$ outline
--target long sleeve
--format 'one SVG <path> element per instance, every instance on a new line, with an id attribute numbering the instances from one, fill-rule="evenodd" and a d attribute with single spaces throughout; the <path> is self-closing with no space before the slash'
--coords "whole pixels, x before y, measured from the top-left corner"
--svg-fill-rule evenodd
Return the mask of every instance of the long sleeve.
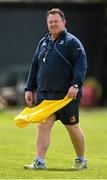
<path id="1" fill-rule="evenodd" d="M 37 68 L 38 67 L 37 62 L 37 58 L 35 53 L 32 60 L 32 62 L 29 73 L 27 81 L 25 87 L 25 91 L 34 91 L 35 90 L 37 86 L 36 82 Z"/>
<path id="2" fill-rule="evenodd" d="M 70 50 L 71 58 L 73 62 L 73 79 L 71 83 L 71 85 L 76 84 L 78 84 L 80 88 L 82 87 L 84 79 L 86 74 L 87 66 L 87 59 L 85 51 L 83 46 L 80 41 L 76 38 L 75 38 L 70 42 L 69 46 Z"/>
<path id="3" fill-rule="evenodd" d="M 44 39 L 43 37 L 38 44 L 38 45 L 34 54 L 31 65 L 27 80 L 25 87 L 25 91 L 32 91 L 32 92 L 36 90 L 37 86 L 37 79 L 38 65 L 38 57 L 39 49 L 41 44 Z"/>

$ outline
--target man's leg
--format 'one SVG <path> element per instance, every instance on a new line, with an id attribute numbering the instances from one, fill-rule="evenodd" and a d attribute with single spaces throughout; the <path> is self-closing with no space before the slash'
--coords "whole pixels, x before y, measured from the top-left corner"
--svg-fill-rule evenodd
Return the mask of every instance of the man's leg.
<path id="1" fill-rule="evenodd" d="M 37 126 L 37 145 L 36 143 L 37 149 L 37 153 L 36 157 L 39 158 L 37 157 L 44 159 L 45 159 L 45 156 L 50 143 L 50 135 L 51 129 L 54 123 L 55 119 L 55 115 L 53 115 L 49 117 L 45 123 L 39 123 Z"/>
<path id="2" fill-rule="evenodd" d="M 85 145 L 85 139 L 83 131 L 81 129 L 78 124 L 74 124 L 76 125 L 65 125 L 65 126 L 69 133 L 71 141 L 72 141 L 73 145 L 77 155 L 77 157 L 84 157 Z"/>
<path id="3" fill-rule="evenodd" d="M 47 119 L 45 123 L 39 123 L 37 126 L 37 141 L 36 145 L 37 145 L 36 149 L 37 149 L 36 153 L 36 157 L 33 162 L 32 164 L 25 165 L 24 168 L 27 169 L 33 169 L 31 170 L 40 169 L 44 169 L 46 168 L 45 163 L 45 156 L 49 146 L 50 142 L 50 135 L 51 129 L 54 123 L 54 121 L 56 117 L 57 116 L 53 115 L 51 116 Z"/>
<path id="4" fill-rule="evenodd" d="M 80 170 L 88 168 L 87 167 L 87 162 L 84 158 L 85 148 L 85 137 L 83 132 L 79 126 L 80 125 L 76 124 L 71 126 L 69 125 L 65 125 L 65 126 L 68 131 L 73 145 L 76 153 L 77 154 L 77 158 L 76 158 L 73 166 L 72 169 L 76 170 Z"/>

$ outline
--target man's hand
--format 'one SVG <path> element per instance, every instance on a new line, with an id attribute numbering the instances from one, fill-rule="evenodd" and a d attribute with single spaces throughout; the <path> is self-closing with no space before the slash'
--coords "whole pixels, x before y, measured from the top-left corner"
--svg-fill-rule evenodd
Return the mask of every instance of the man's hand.
<path id="1" fill-rule="evenodd" d="M 31 107 L 33 102 L 34 102 L 34 95 L 32 91 L 26 91 L 25 94 L 25 101 L 28 106 Z"/>
<path id="2" fill-rule="evenodd" d="M 71 97 L 75 100 L 78 92 L 79 90 L 80 89 L 73 87 L 75 86 L 71 86 L 68 91 L 67 96 Z"/>

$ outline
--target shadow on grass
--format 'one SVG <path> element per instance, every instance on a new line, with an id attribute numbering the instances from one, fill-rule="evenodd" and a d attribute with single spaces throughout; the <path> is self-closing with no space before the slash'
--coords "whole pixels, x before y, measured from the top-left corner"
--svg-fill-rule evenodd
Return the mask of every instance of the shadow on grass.
<path id="1" fill-rule="evenodd" d="M 77 171 L 77 170 L 69 168 L 48 168 L 45 170 L 50 171 L 63 171 L 67 172 L 72 171 Z"/>

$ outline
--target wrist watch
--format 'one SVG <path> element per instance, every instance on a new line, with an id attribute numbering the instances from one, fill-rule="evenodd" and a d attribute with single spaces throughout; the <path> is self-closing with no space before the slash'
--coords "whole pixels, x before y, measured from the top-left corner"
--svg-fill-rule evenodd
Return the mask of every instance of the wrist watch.
<path id="1" fill-rule="evenodd" d="M 79 88 L 78 84 L 74 84 L 73 86 L 75 89 L 79 89 Z"/>

